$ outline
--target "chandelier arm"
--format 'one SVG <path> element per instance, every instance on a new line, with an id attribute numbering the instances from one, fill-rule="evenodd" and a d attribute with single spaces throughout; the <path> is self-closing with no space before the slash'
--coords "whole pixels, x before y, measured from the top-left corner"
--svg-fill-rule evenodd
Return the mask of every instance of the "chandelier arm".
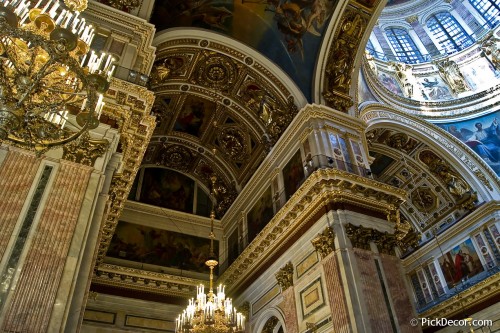
<path id="1" fill-rule="evenodd" d="M 45 70 L 56 61 L 52 58 L 50 58 L 42 67 L 37 73 L 33 81 L 24 93 L 19 99 L 16 106 L 20 107 L 29 94 L 31 94 L 42 78 L 45 77 Z"/>

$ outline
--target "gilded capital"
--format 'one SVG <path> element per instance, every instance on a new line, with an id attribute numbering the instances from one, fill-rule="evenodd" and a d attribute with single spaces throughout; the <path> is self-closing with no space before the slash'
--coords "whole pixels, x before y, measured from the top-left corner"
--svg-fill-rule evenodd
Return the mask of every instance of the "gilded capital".
<path id="1" fill-rule="evenodd" d="M 411 24 L 416 22 L 418 21 L 418 17 L 417 15 L 414 15 L 407 17 L 405 20 L 409 23 Z"/>
<path id="2" fill-rule="evenodd" d="M 320 254 L 321 258 L 324 258 L 333 251 L 336 249 L 334 244 L 335 238 L 335 234 L 332 227 L 327 227 L 326 229 L 311 241 L 311 242 L 317 252 Z"/>
<path id="3" fill-rule="evenodd" d="M 362 226 L 356 226 L 348 223 L 345 227 L 346 233 L 351 242 L 353 247 L 369 250 L 370 248 L 370 242 L 374 242 L 377 246 L 379 252 L 384 254 L 395 255 L 394 247 L 398 244 L 397 239 L 394 234 L 390 234 L 386 232 L 382 232 L 371 228 L 367 228 Z"/>
<path id="4" fill-rule="evenodd" d="M 97 140 L 91 138 L 88 132 L 82 134 L 80 138 L 67 144 L 63 148 L 63 159 L 76 163 L 82 164 L 88 166 L 93 166 L 97 158 L 103 156 L 107 149 L 109 145 L 108 141 L 103 139 Z"/>
<path id="5" fill-rule="evenodd" d="M 283 267 L 275 274 L 276 279 L 282 290 L 283 291 L 287 289 L 292 286 L 293 286 L 293 266 L 291 262 L 289 262 Z"/>

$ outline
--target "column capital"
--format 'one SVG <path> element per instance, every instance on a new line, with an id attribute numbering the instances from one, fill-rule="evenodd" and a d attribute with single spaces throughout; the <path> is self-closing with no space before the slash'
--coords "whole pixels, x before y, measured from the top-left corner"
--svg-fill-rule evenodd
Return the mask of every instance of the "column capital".
<path id="1" fill-rule="evenodd" d="M 416 15 L 412 15 L 410 16 L 405 19 L 408 23 L 412 24 L 413 23 L 418 22 L 418 16 Z"/>
<path id="2" fill-rule="evenodd" d="M 276 279 L 282 290 L 283 291 L 293 286 L 293 263 L 289 262 L 279 270 L 275 275 Z"/>
<path id="3" fill-rule="evenodd" d="M 335 250 L 334 239 L 335 241 L 335 234 L 332 227 L 326 227 L 323 232 L 318 234 L 318 236 L 314 238 L 311 242 L 315 249 L 320 255 L 322 259 L 329 255 L 333 251 Z"/>

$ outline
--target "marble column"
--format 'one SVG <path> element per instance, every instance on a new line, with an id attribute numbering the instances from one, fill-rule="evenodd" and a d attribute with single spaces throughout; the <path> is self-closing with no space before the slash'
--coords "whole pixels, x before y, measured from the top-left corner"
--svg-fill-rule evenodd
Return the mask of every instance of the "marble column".
<path id="1" fill-rule="evenodd" d="M 40 164 L 40 160 L 36 158 L 34 154 L 26 153 L 15 150 L 3 151 L 5 155 L 3 162 L 0 166 L 0 259 L 4 262 L 4 257 L 13 233 L 29 192 L 33 185 Z"/>
<path id="2" fill-rule="evenodd" d="M 419 18 L 415 15 L 407 18 L 406 21 L 410 24 L 417 35 L 421 41 L 428 53 L 432 56 L 439 55 L 440 53 L 439 49 L 436 46 L 418 19 Z"/>

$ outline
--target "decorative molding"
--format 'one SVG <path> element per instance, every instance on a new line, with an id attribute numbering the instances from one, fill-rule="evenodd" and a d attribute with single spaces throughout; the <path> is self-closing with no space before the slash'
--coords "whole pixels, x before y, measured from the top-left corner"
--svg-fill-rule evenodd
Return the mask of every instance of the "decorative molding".
<path id="1" fill-rule="evenodd" d="M 186 298 L 192 297 L 197 285 L 202 284 L 206 281 L 162 273 L 148 271 L 108 264 L 101 264 L 95 271 L 92 280 L 93 284 L 123 288 L 142 291 L 159 295 L 176 296 Z"/>
<path id="2" fill-rule="evenodd" d="M 425 120 L 409 115 L 390 106 L 378 104 L 371 104 L 366 106 L 360 114 L 360 118 L 365 121 L 371 127 L 374 123 L 382 121 L 401 124 L 399 126 L 412 128 L 430 139 L 434 142 L 439 142 L 443 148 L 447 150 L 458 159 L 462 161 L 465 166 L 469 169 L 471 173 L 477 175 L 482 173 L 483 177 L 477 177 L 481 183 L 492 192 L 500 192 L 500 179 L 483 160 L 472 155 L 465 144 L 442 129 L 434 125 L 430 124 Z"/>
<path id="3" fill-rule="evenodd" d="M 404 200 L 406 192 L 388 185 L 366 178 L 335 169 L 319 169 L 308 177 L 297 191 L 271 220 L 235 261 L 222 275 L 219 280 L 231 289 L 236 288 L 253 276 L 251 272 L 256 272 L 261 267 L 267 264 L 266 258 L 270 258 L 272 253 L 276 253 L 304 226 L 317 214 L 324 211 L 329 204 L 346 204 L 377 212 L 386 216 L 395 211 Z"/>

